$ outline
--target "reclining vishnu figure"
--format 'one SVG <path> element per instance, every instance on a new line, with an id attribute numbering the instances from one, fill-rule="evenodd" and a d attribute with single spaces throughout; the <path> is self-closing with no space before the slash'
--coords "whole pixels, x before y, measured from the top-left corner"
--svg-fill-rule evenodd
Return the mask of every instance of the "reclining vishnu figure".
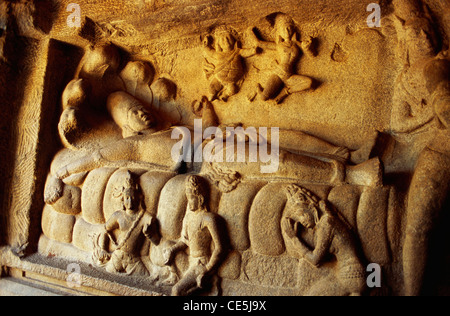
<path id="1" fill-rule="evenodd" d="M 141 169 L 156 170 L 178 170 L 180 163 L 171 160 L 171 150 L 177 141 L 171 139 L 171 129 L 156 119 L 156 115 L 152 115 L 137 99 L 125 92 L 117 92 L 110 95 L 107 102 L 107 107 L 114 122 L 121 128 L 123 138 L 105 146 L 67 164 L 55 172 L 52 179 L 48 183 L 45 193 L 45 203 L 54 204 L 61 196 L 64 183 L 61 181 L 73 175 L 81 175 L 98 168 L 107 167 L 129 167 L 133 165 Z"/>
<path id="2" fill-rule="evenodd" d="M 53 178 L 46 187 L 45 200 L 47 204 L 52 204 L 60 198 L 63 191 L 63 180 L 73 175 L 86 173 L 95 169 L 105 167 L 119 168 L 132 166 L 147 170 L 162 170 L 178 172 L 186 161 L 192 161 L 190 157 L 184 157 L 176 162 L 173 158 L 172 151 L 180 140 L 172 138 L 172 128 L 161 130 L 157 121 L 151 113 L 143 107 L 137 99 L 124 92 L 112 93 L 108 99 L 108 109 L 117 125 L 122 128 L 124 138 L 84 156 L 63 166 L 53 174 Z M 280 130 L 277 139 L 270 135 L 262 143 L 256 142 L 256 146 L 276 144 L 279 149 L 279 169 L 268 175 L 272 178 L 283 178 L 316 183 L 328 184 L 332 185 L 345 183 L 359 185 L 377 186 L 382 184 L 382 172 L 379 159 L 375 158 L 359 165 L 353 166 L 347 164 L 350 153 L 349 149 L 333 145 L 312 135 L 296 131 Z M 260 172 L 263 162 L 249 162 L 248 152 L 244 162 L 212 162 L 213 166 L 231 169 L 239 173 L 241 177 L 256 178 L 268 178 Z M 190 147 L 195 145 L 192 138 L 187 140 Z M 217 142 L 217 138 L 210 141 L 203 142 L 203 146 L 209 142 Z M 192 147 L 189 153 L 194 153 L 196 148 Z M 210 164 L 202 163 L 206 169 Z"/>

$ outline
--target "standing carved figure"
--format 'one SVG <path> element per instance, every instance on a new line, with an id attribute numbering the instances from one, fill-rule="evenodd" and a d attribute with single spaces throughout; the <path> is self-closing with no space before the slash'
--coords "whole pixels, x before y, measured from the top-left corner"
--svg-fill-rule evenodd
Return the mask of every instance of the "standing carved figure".
<path id="1" fill-rule="evenodd" d="M 438 38 L 430 19 L 420 1 L 407 0 L 409 1 L 394 1 L 397 17 L 401 24 L 397 29 L 399 39 L 403 46 L 401 52 L 404 58 L 405 66 L 398 80 L 394 95 L 394 104 L 392 122 L 393 133 L 398 136 L 424 133 L 430 135 L 431 140 L 420 153 L 416 163 L 408 194 L 406 209 L 406 232 L 403 248 L 403 263 L 405 295 L 410 296 L 416 296 L 421 294 L 429 252 L 429 239 L 446 201 L 450 184 L 450 99 L 450 61 L 444 58 L 444 54 L 437 54 Z"/>
<path id="2" fill-rule="evenodd" d="M 275 64 L 275 70 L 269 78 L 264 87 L 259 84 L 257 92 L 264 101 L 274 98 L 277 103 L 282 103 L 286 97 L 291 94 L 300 92 L 311 89 L 313 85 L 313 80 L 309 77 L 297 74 L 296 66 L 302 54 L 302 50 L 308 54 L 314 56 L 312 48 L 312 37 L 302 42 L 298 41 L 298 35 L 295 29 L 294 21 L 288 16 L 284 14 L 278 14 L 275 20 L 274 28 L 275 32 L 275 42 L 260 41 L 252 31 L 253 38 L 262 49 L 271 51 L 275 51 L 276 55 Z"/>
<path id="3" fill-rule="evenodd" d="M 182 239 L 174 245 L 165 251 L 166 263 L 168 265 L 172 264 L 176 253 L 189 248 L 190 252 L 189 261 L 189 267 L 180 280 L 172 289 L 172 296 L 184 296 L 198 289 L 202 289 L 206 285 L 205 282 L 212 277 L 222 260 L 225 250 L 224 228 L 221 225 L 220 218 L 216 214 L 209 212 L 206 206 L 205 193 L 205 187 L 200 181 L 201 178 L 197 176 L 190 176 L 186 181 L 186 194 L 188 201 L 187 212 L 183 222 Z"/>
<path id="4" fill-rule="evenodd" d="M 325 261 L 328 254 L 334 255 L 337 261 L 335 270 L 336 277 L 341 285 L 344 292 L 348 295 L 360 295 L 365 289 L 365 272 L 357 253 L 354 237 L 345 222 L 333 214 L 325 201 L 321 201 L 310 192 L 296 185 L 291 185 L 287 187 L 288 202 L 292 210 L 282 220 L 282 230 L 286 242 L 293 250 L 294 256 L 304 259 L 314 266 L 318 267 Z M 312 248 L 299 238 L 299 234 L 301 229 L 311 230 L 314 238 L 314 247 Z M 332 294 L 327 292 L 328 282 L 319 282 L 310 289 L 310 295 L 323 294 Z"/>

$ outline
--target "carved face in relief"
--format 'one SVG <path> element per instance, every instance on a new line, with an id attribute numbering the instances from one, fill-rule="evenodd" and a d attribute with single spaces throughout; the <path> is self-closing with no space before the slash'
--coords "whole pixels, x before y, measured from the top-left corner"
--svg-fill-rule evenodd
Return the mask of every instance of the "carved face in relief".
<path id="1" fill-rule="evenodd" d="M 190 188 L 187 188 L 186 191 L 186 196 L 188 201 L 188 205 L 187 207 L 189 211 L 194 212 L 202 208 L 203 206 L 204 198 L 196 192 Z"/>
<path id="2" fill-rule="evenodd" d="M 306 190 L 296 185 L 291 185 L 286 188 L 288 200 L 291 207 L 290 218 L 299 223 L 303 226 L 307 228 L 314 228 L 319 221 L 319 200 Z"/>
<path id="3" fill-rule="evenodd" d="M 311 205 L 307 203 L 303 203 L 301 204 L 295 204 L 294 207 L 295 211 L 294 211 L 296 215 L 295 218 L 300 224 L 306 228 L 312 229 L 316 226 L 317 211 L 314 206 Z"/>
<path id="4" fill-rule="evenodd" d="M 116 124 L 122 129 L 124 137 L 134 136 L 147 129 L 153 126 L 156 121 L 155 117 L 149 113 L 149 112 L 142 104 L 139 100 L 125 92 L 119 91 L 120 92 L 113 93 L 108 97 L 107 104 L 108 111 Z"/>
<path id="5" fill-rule="evenodd" d="M 127 172 L 124 179 L 123 178 L 124 183 L 116 187 L 113 192 L 113 198 L 119 199 L 121 201 L 122 205 L 124 211 L 137 211 L 138 209 L 139 198 L 138 193 L 138 187 L 135 183 L 130 172 Z"/>
<path id="6" fill-rule="evenodd" d="M 283 16 L 278 17 L 275 24 L 276 36 L 276 43 L 290 43 L 295 33 L 295 29 L 293 23 L 293 21 L 287 17 Z"/>
<path id="7" fill-rule="evenodd" d="M 235 47 L 236 40 L 235 39 L 231 33 L 227 31 L 222 31 L 217 34 L 215 39 L 216 41 L 216 51 L 225 52 L 233 51 Z"/>
<path id="8" fill-rule="evenodd" d="M 130 188 L 128 188 L 124 190 L 123 195 L 123 201 L 125 210 L 135 210 L 136 208 L 136 199 L 134 190 Z"/>
<path id="9" fill-rule="evenodd" d="M 128 114 L 128 124 L 129 128 L 136 132 L 140 132 L 145 130 L 149 128 L 153 125 L 154 121 L 154 119 L 152 115 L 144 108 L 140 106 L 134 106 L 129 109 Z"/>

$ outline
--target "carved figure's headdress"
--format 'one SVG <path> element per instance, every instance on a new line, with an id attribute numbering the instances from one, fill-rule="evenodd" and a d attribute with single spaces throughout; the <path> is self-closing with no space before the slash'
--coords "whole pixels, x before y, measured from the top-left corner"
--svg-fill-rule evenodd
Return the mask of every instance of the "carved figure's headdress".
<path id="1" fill-rule="evenodd" d="M 198 195 L 202 194 L 202 186 L 200 182 L 200 178 L 197 176 L 192 175 L 188 177 L 186 181 L 186 188 L 190 190 L 194 193 Z"/>
<path id="2" fill-rule="evenodd" d="M 295 25 L 295 24 L 292 18 L 286 14 L 282 13 L 281 13 L 276 16 L 274 24 L 275 29 L 280 25 L 289 25 L 294 27 Z"/>
<path id="3" fill-rule="evenodd" d="M 213 32 L 213 36 L 216 37 L 217 35 L 226 34 L 230 34 L 236 39 L 237 39 L 237 35 L 236 31 L 235 31 L 229 27 L 224 25 L 222 25 L 217 27 L 216 27 Z"/>
<path id="4" fill-rule="evenodd" d="M 318 197 L 317 197 L 311 192 L 295 184 L 292 184 L 286 187 L 287 197 L 288 195 L 288 201 L 296 205 L 302 206 L 307 209 L 313 214 L 316 225 L 319 221 L 319 211 L 320 207 L 319 205 L 320 201 Z"/>
<path id="5" fill-rule="evenodd" d="M 192 175 L 186 179 L 186 191 L 189 191 L 202 199 L 202 206 L 204 206 L 205 200 L 206 202 L 207 194 L 205 185 L 203 177 Z"/>
<path id="6" fill-rule="evenodd" d="M 113 195 L 114 198 L 120 198 L 123 196 L 125 192 L 130 191 L 135 191 L 138 189 L 138 185 L 133 178 L 132 174 L 128 171 L 127 171 L 120 184 L 119 184 L 114 188 Z"/>

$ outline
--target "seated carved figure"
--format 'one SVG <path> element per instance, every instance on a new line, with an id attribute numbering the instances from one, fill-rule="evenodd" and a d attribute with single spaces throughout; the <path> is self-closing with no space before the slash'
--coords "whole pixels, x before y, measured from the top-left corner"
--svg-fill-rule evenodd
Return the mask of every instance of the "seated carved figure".
<path id="1" fill-rule="evenodd" d="M 186 181 L 186 194 L 188 201 L 188 211 L 185 216 L 183 224 L 182 235 L 182 239 L 165 251 L 167 265 L 171 265 L 176 253 L 189 248 L 190 252 L 189 263 L 189 267 L 180 280 L 172 289 L 172 295 L 177 296 L 186 295 L 193 291 L 204 287 L 204 283 L 209 276 L 210 278 L 219 266 L 223 257 L 225 249 L 224 235 L 224 227 L 221 227 L 218 215 L 209 212 L 206 205 L 204 188 L 199 176 L 189 176 Z M 213 245 L 215 250 L 211 250 Z"/>
<path id="2" fill-rule="evenodd" d="M 129 292 L 143 291 L 175 295 L 206 294 L 220 279 L 224 293 L 262 293 L 315 294 L 340 293 L 357 296 L 366 290 L 363 256 L 375 263 L 378 253 L 391 255 L 390 247 L 397 235 L 397 223 L 405 223 L 407 242 L 401 249 L 406 252 L 402 262 L 414 273 L 419 239 L 423 234 L 416 230 L 429 210 L 430 190 L 421 190 L 424 176 L 431 180 L 443 178 L 444 190 L 448 190 L 450 148 L 438 146 L 450 138 L 449 92 L 448 81 L 432 88 L 435 101 L 424 121 L 439 120 L 445 133 L 424 154 L 413 182 L 408 211 L 398 213 L 403 201 L 396 196 L 398 189 L 382 186 L 383 168 L 380 159 L 371 157 L 386 144 L 381 142 L 363 154 L 353 156 L 352 150 L 377 131 L 371 132 L 373 126 L 379 128 L 378 121 L 372 119 L 344 122 L 341 114 L 350 109 L 351 101 L 345 98 L 352 87 L 329 86 L 300 102 L 301 95 L 288 96 L 313 88 L 313 79 L 302 75 L 297 66 L 302 54 L 312 53 L 312 39 L 300 38 L 292 19 L 282 13 L 274 13 L 267 17 L 264 33 L 254 39 L 264 51 L 273 50 L 274 69 L 247 68 L 244 60 L 250 52 L 240 47 L 239 38 L 228 28 L 217 28 L 214 36 L 203 41 L 206 60 L 203 66 L 208 79 L 198 80 L 200 47 L 185 46 L 184 38 L 169 44 L 161 54 L 153 52 L 160 47 L 159 42 L 135 45 L 117 55 L 118 48 L 108 45 L 88 49 L 73 81 L 67 86 L 62 99 L 63 113 L 58 127 L 64 148 L 54 157 L 45 190 L 45 206 L 43 215 L 39 254 L 45 256 L 78 260 L 86 264 L 91 258 L 98 266 L 86 272 L 103 272 L 91 278 L 105 277 L 105 284 L 112 280 L 122 282 L 124 287 L 138 285 Z M 181 84 L 177 100 L 175 88 L 161 80 L 157 82 L 175 108 L 179 107 L 180 120 L 161 120 L 165 104 L 155 106 L 157 90 L 152 90 L 152 81 L 165 70 L 170 71 L 170 78 Z M 175 139 L 171 125 L 189 123 L 192 118 L 186 110 L 204 87 L 210 93 L 193 106 L 194 114 L 203 116 L 199 137 L 190 134 L 185 140 Z M 382 230 L 383 244 L 372 252 L 369 225 Z M 192 161 L 198 148 L 224 159 L 215 161 Z M 263 102 L 248 103 L 258 96 L 268 102 L 294 101 L 280 111 Z M 249 95 L 247 104 L 230 104 L 228 109 L 218 107 L 228 100 L 245 101 L 237 94 L 240 89 Z M 332 102 L 337 94 L 342 95 L 342 104 L 320 113 L 319 105 Z M 277 125 L 294 130 L 282 130 L 274 126 L 269 134 L 243 124 Z M 277 158 L 277 170 L 265 173 L 261 171 L 267 162 L 262 157 Z M 374 100 L 362 94 L 363 104 L 354 108 L 364 115 Z M 173 157 L 180 143 L 190 149 L 177 162 Z M 89 108 L 87 129 L 81 129 L 83 107 Z M 356 69 L 351 61 L 333 65 L 333 69 Z M 156 73 L 149 63 L 129 60 L 140 57 L 155 60 Z M 327 33 L 319 30 L 322 43 L 333 44 Z M 250 149 L 255 147 L 260 159 L 253 162 Z M 323 80 L 334 84 L 336 78 L 325 73 Z M 337 117 L 324 122 L 330 111 L 338 113 Z M 205 136 L 207 127 L 217 131 L 215 135 Z M 257 93 L 252 84 L 242 80 L 260 82 Z M 323 56 L 321 66 L 327 66 L 329 56 Z M 57 45 L 54 55 L 68 45 Z M 80 146 L 79 135 L 90 146 Z M 126 279 L 127 274 L 143 278 Z M 64 230 L 64 235 L 53 232 Z"/>
<path id="3" fill-rule="evenodd" d="M 337 279 L 346 293 L 352 295 L 359 295 L 365 290 L 365 274 L 364 269 L 357 254 L 354 237 L 351 234 L 349 229 L 341 219 L 333 214 L 325 201 L 320 201 L 308 191 L 296 185 L 292 185 L 287 188 L 288 201 L 293 209 L 282 220 L 282 229 L 285 240 L 292 250 L 292 255 L 299 258 L 303 258 L 314 266 L 318 267 L 325 261 L 328 254 L 334 255 L 337 261 L 335 270 L 335 274 Z M 314 246 L 310 246 L 299 237 L 299 234 L 301 229 L 312 231 L 314 242 Z M 326 289 L 328 282 L 322 284 L 319 282 L 310 289 L 310 295 L 327 294 Z"/>
<path id="4" fill-rule="evenodd" d="M 93 259 L 95 263 L 101 266 L 106 266 L 106 270 L 112 273 L 116 272 L 137 275 L 148 275 L 147 269 L 140 258 L 140 252 L 143 246 L 144 241 L 144 237 L 155 243 L 159 242 L 156 219 L 149 215 L 142 206 L 137 185 L 134 184 L 131 174 L 128 171 L 123 183 L 116 191 L 117 198 L 120 198 L 123 204 L 124 210 L 119 210 L 113 214 L 104 227 L 104 233 L 100 234 L 94 242 L 95 251 L 94 249 Z M 120 235 L 116 242 L 112 234 L 115 229 L 119 229 Z M 108 251 L 110 241 L 115 245 L 115 249 L 111 255 Z"/>

